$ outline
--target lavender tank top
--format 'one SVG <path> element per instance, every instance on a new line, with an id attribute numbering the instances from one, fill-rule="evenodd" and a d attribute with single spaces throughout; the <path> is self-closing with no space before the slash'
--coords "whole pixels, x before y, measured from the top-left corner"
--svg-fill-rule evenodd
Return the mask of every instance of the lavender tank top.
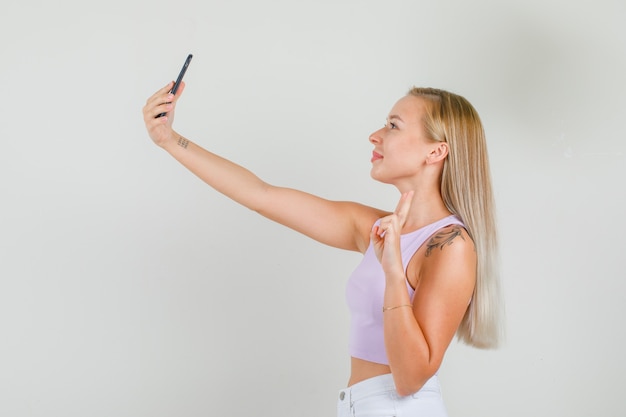
<path id="1" fill-rule="evenodd" d="M 349 353 L 353 357 L 382 364 L 389 365 L 383 337 L 383 315 L 382 311 L 385 287 L 385 277 L 381 266 L 376 256 L 372 245 L 370 244 L 364 255 L 363 259 L 350 276 L 346 287 L 346 300 L 351 316 L 349 339 Z M 414 254 L 428 238 L 441 228 L 454 224 L 465 226 L 457 216 L 451 215 L 417 230 L 401 236 L 401 247 L 403 267 L 405 271 L 409 262 Z M 407 291 L 412 302 L 414 291 L 407 280 Z"/>

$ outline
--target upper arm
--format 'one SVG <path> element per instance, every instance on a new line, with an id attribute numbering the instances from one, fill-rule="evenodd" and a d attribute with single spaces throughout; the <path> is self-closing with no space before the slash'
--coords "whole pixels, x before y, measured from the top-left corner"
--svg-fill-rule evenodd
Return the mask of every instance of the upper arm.
<path id="1" fill-rule="evenodd" d="M 418 282 L 413 302 L 413 309 L 416 319 L 422 330 L 429 349 L 429 357 L 434 368 L 438 368 L 443 358 L 445 352 L 464 316 L 472 296 L 476 280 L 476 254 L 474 244 L 466 230 L 458 226 L 449 226 L 436 233 L 415 255 L 422 256 Z"/>
<path id="2" fill-rule="evenodd" d="M 369 231 L 375 220 L 383 216 L 385 212 L 358 203 L 342 201 L 332 201 L 304 192 L 288 188 L 267 185 L 264 190 L 262 198 L 258 199 L 258 204 L 251 208 L 266 217 L 327 245 L 344 249 L 364 252 L 369 244 Z"/>

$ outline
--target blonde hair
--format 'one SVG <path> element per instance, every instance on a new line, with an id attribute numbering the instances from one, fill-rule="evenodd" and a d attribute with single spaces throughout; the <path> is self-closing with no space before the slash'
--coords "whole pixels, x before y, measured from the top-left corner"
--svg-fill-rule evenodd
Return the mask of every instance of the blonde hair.
<path id="1" fill-rule="evenodd" d="M 462 220 L 476 247 L 477 260 L 476 283 L 471 301 L 457 332 L 457 337 L 469 345 L 481 348 L 496 348 L 502 337 L 502 321 L 503 309 L 498 271 L 497 240 L 494 200 L 484 130 L 478 114 L 472 105 L 463 97 L 438 89 L 413 87 L 407 94 L 425 99 L 428 104 L 424 124 L 427 135 L 433 140 L 448 143 L 449 152 L 444 164 L 441 180 L 441 195 L 448 209 Z"/>

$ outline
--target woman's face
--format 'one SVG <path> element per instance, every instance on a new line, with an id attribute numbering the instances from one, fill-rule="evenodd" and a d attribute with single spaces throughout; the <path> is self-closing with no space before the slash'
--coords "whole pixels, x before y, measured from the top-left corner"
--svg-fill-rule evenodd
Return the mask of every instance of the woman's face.
<path id="1" fill-rule="evenodd" d="M 423 117 L 425 113 L 427 104 L 424 99 L 414 96 L 408 95 L 399 100 L 392 108 L 387 118 L 385 126 L 370 135 L 369 140 L 374 146 L 371 160 L 372 164 L 371 177 L 381 182 L 400 185 L 401 181 L 412 181 L 419 173 L 427 158 L 434 143 L 426 137 L 423 124 Z"/>

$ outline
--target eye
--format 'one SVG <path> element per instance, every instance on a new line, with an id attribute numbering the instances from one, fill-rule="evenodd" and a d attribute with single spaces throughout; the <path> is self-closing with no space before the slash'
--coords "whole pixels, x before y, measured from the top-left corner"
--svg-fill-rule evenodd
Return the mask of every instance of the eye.
<path id="1" fill-rule="evenodd" d="M 384 126 L 389 128 L 392 129 L 397 129 L 397 125 L 395 123 L 388 121 L 386 121 L 384 125 Z"/>

